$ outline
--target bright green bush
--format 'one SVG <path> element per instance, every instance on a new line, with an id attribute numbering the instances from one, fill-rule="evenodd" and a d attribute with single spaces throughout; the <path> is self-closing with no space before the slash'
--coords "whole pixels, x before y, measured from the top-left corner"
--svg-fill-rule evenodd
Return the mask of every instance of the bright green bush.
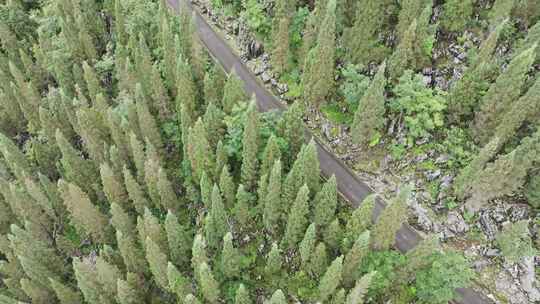
<path id="1" fill-rule="evenodd" d="M 390 103 L 390 108 L 395 115 L 403 115 L 405 126 L 407 130 L 407 138 L 409 144 L 413 144 L 417 139 L 432 137 L 435 131 L 444 125 L 444 112 L 446 108 L 446 103 L 443 92 L 437 89 L 430 88 L 425 85 L 421 74 L 413 74 L 412 70 L 408 70 L 399 78 L 399 82 L 393 90 L 395 97 Z"/>

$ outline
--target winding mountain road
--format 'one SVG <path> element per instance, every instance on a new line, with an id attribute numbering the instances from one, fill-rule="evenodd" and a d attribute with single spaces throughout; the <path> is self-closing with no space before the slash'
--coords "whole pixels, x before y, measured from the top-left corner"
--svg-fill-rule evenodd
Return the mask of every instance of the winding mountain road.
<path id="1" fill-rule="evenodd" d="M 232 68 L 243 82 L 247 95 L 255 95 L 260 111 L 282 110 L 286 107 L 257 80 L 256 76 L 247 68 L 224 40 L 214 31 L 200 14 L 195 11 L 194 20 L 197 32 L 201 40 L 215 60 L 219 62 L 228 73 Z M 326 177 L 336 176 L 339 193 L 356 207 L 362 202 L 364 198 L 374 191 L 362 181 L 342 162 L 331 152 L 326 149 L 315 137 L 322 174 Z M 396 248 L 402 252 L 406 252 L 415 247 L 422 238 L 409 224 L 404 224 L 396 235 Z M 493 302 L 483 295 L 471 289 L 458 289 L 461 299 L 454 302 L 462 304 L 488 304 Z M 385 207 L 384 201 L 378 198 L 375 208 L 373 217 L 374 221 Z M 166 0 L 171 8 L 178 13 L 180 9 L 179 0 Z M 307 135 L 311 136 L 309 130 Z"/>

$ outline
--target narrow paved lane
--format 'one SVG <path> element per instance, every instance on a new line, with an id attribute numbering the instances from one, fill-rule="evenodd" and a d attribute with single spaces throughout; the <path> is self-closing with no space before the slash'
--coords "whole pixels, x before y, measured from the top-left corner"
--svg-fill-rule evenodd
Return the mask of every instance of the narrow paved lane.
<path id="1" fill-rule="evenodd" d="M 238 76 L 243 81 L 246 92 L 250 95 L 255 95 L 259 109 L 262 111 L 277 110 L 284 110 L 284 105 L 258 81 L 255 75 L 251 73 L 229 46 L 207 23 L 205 19 L 196 12 L 194 18 L 197 32 L 201 40 L 211 54 L 224 68 L 228 72 L 234 69 Z M 367 196 L 373 191 L 363 182 L 343 163 L 331 152 L 326 149 L 320 142 L 317 142 L 317 147 L 321 170 L 325 177 L 336 176 L 338 187 L 340 194 L 356 207 Z M 406 223 L 398 232 L 396 236 L 396 247 L 402 252 L 406 252 L 415 247 L 421 239 L 421 236 Z M 470 289 L 457 290 L 462 297 L 462 300 L 455 302 L 466 304 L 486 304 L 491 302 L 482 295 Z M 376 219 L 385 206 L 385 202 L 378 198 L 375 208 L 374 215 L 374 219 Z M 170 6 L 178 13 L 180 6 L 178 0 L 167 0 Z"/>

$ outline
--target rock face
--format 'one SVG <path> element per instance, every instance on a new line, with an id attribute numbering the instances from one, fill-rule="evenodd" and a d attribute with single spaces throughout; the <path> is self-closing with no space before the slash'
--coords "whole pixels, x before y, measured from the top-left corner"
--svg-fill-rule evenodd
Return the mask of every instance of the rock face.
<path id="1" fill-rule="evenodd" d="M 445 227 L 444 234 L 445 238 L 449 238 L 454 236 L 463 234 L 469 230 L 469 226 L 465 221 L 459 212 L 455 211 L 452 211 L 448 213 L 447 219 L 444 225 Z"/>
<path id="2" fill-rule="evenodd" d="M 505 263 L 503 271 L 499 273 L 495 282 L 497 290 L 504 295 L 511 304 L 517 304 L 538 303 L 540 300 L 540 294 L 539 283 L 536 279 L 535 274 L 535 265 L 533 257 L 526 257 L 519 263 L 511 264 Z"/>
<path id="3" fill-rule="evenodd" d="M 243 56 L 248 60 L 259 57 L 264 51 L 263 45 L 255 39 L 250 31 L 248 26 L 246 22 L 241 17 L 238 26 L 237 44 L 240 48 Z"/>

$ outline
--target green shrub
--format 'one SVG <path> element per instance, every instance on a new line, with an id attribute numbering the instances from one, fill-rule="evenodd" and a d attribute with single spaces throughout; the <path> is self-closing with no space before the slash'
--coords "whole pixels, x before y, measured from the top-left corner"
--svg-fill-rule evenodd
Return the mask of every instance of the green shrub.
<path id="1" fill-rule="evenodd" d="M 409 145 L 414 144 L 414 141 L 420 138 L 431 137 L 433 132 L 444 125 L 444 112 L 446 109 L 446 102 L 442 91 L 430 88 L 425 85 L 421 74 L 413 74 L 412 70 L 407 70 L 400 78 L 398 83 L 393 91 L 396 97 L 391 101 L 390 106 L 391 110 L 396 114 L 403 114 L 404 118 L 405 126 L 408 132 L 407 137 Z"/>
<path id="2" fill-rule="evenodd" d="M 266 39 L 270 33 L 271 25 L 270 19 L 266 13 L 263 9 L 262 5 L 256 0 L 246 0 L 244 6 L 245 4 L 245 9 L 242 13 L 249 27 L 258 34 L 261 38 Z"/>
<path id="3" fill-rule="evenodd" d="M 416 286 L 417 296 L 421 303 L 438 304 L 446 303 L 456 297 L 455 289 L 465 287 L 469 284 L 475 274 L 470 268 L 469 264 L 462 254 L 452 251 L 447 252 L 437 252 L 430 257 L 433 261 L 430 267 L 416 273 Z"/>
<path id="4" fill-rule="evenodd" d="M 349 64 L 341 69 L 341 76 L 343 80 L 339 88 L 339 91 L 342 95 L 347 105 L 348 112 L 355 113 L 359 102 L 362 97 L 370 85 L 370 78 L 364 75 L 359 72 L 360 68 L 358 65 Z"/>
<path id="5" fill-rule="evenodd" d="M 540 173 L 536 173 L 536 175 L 533 175 L 530 179 L 527 186 L 526 191 L 526 196 L 530 205 L 537 209 L 540 208 Z"/>
<path id="6" fill-rule="evenodd" d="M 536 252 L 532 246 L 532 242 L 528 227 L 528 221 L 523 220 L 515 223 L 511 223 L 504 226 L 501 232 L 497 236 L 496 240 L 502 252 L 503 256 L 511 262 L 518 262 L 523 257 L 534 256 Z"/>

